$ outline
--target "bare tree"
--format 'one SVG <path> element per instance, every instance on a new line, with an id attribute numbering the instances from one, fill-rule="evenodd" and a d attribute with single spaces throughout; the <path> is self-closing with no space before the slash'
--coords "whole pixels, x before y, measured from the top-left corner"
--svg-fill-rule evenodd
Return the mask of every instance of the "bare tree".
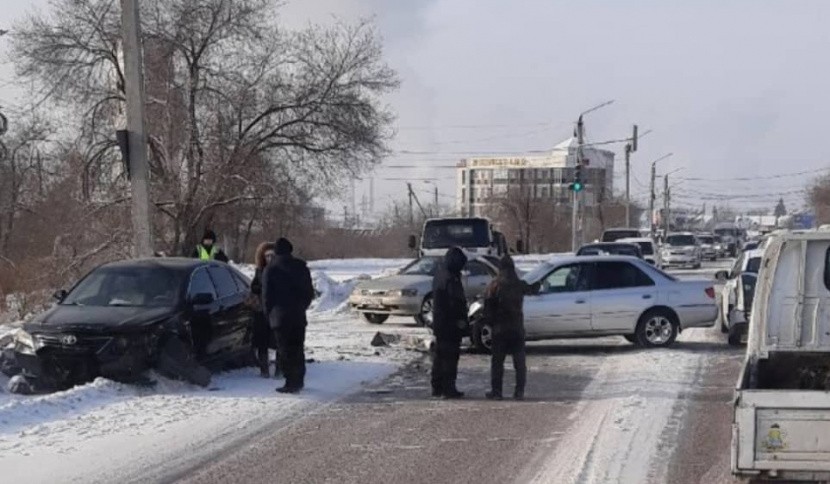
<path id="1" fill-rule="evenodd" d="M 148 0 L 142 3 L 153 200 L 162 217 L 157 233 L 173 251 L 184 251 L 195 242 L 202 226 L 217 222 L 233 207 L 267 199 L 266 185 L 284 184 L 289 190 L 298 188 L 313 196 L 333 194 L 345 179 L 367 171 L 385 155 L 392 117 L 380 97 L 399 85 L 395 73 L 384 64 L 376 33 L 368 21 L 353 25 L 338 24 L 327 28 L 313 26 L 299 32 L 285 32 L 273 23 L 279 5 L 273 0 Z M 119 12 L 116 0 L 55 0 L 51 7 L 61 15 L 31 17 L 14 32 L 13 55 L 19 75 L 38 84 L 44 100 L 80 113 L 78 138 L 90 187 L 84 192 L 93 199 L 99 186 L 114 199 L 124 198 L 124 178 L 111 176 L 117 155 L 113 148 L 113 133 L 123 107 L 123 74 L 119 61 Z"/>

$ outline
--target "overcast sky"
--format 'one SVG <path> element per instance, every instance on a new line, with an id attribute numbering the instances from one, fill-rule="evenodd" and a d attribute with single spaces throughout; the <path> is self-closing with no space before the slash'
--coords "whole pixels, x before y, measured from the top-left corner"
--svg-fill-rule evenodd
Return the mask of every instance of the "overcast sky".
<path id="1" fill-rule="evenodd" d="M 804 187 L 812 175 L 772 177 L 829 167 L 830 65 L 825 58 L 830 50 L 830 2 L 823 0 L 577 0 L 293 0 L 282 10 L 282 21 L 290 26 L 329 21 L 335 16 L 349 20 L 373 15 L 383 37 L 387 61 L 401 74 L 402 88 L 387 100 L 398 115 L 395 150 L 430 152 L 426 155 L 395 154 L 386 164 L 452 165 L 462 156 L 458 152 L 523 151 L 549 148 L 571 135 L 578 113 L 611 98 L 615 103 L 586 117 L 587 134 L 591 142 L 627 136 L 634 122 L 652 131 L 632 159 L 634 197 L 645 199 L 649 162 L 670 151 L 675 155 L 659 164 L 658 173 L 685 168 L 674 176 L 696 178 L 771 177 L 739 182 L 687 181 L 677 188 L 678 202 L 701 205 L 701 194 L 719 193 L 754 196 L 732 203 L 770 206 L 775 192 L 789 193 Z M 379 180 L 383 178 L 437 178 L 444 203 L 454 196 L 454 171 L 442 168 L 417 170 L 379 169 L 376 173 L 376 206 L 402 195 L 404 182 Z M 32 7 L 47 5 L 45 0 L 3 0 L 2 29 Z M 0 103 L 9 105 L 11 70 L 6 65 L 0 69 Z M 791 209 L 803 203 L 803 195 L 791 193 L 784 197 Z M 618 155 L 616 187 L 623 190 L 622 155 Z M 5 50 L 8 42 L 0 38 L 0 49 Z M 419 181 L 421 191 L 432 187 Z M 366 185 L 357 187 L 361 197 Z"/>

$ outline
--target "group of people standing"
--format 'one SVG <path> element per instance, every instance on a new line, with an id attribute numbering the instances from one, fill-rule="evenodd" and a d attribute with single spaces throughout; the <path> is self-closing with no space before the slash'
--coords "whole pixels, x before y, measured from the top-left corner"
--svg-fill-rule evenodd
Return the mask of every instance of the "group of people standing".
<path id="1" fill-rule="evenodd" d="M 502 399 L 504 364 L 507 355 L 511 355 L 516 375 L 516 383 L 513 396 L 518 400 L 524 400 L 527 370 L 526 364 L 523 307 L 524 296 L 538 292 L 538 286 L 527 284 L 518 277 L 513 259 L 506 254 L 499 262 L 499 273 L 485 290 L 484 317 L 493 327 L 493 341 L 491 365 L 491 390 L 486 393 L 486 398 L 498 400 Z M 468 260 L 461 248 L 450 248 L 433 279 L 433 328 L 435 339 L 431 380 L 432 396 L 451 399 L 462 398 L 465 394 L 458 390 L 456 384 L 461 340 L 469 325 L 467 301 L 461 278 L 461 273 Z"/>
<path id="2" fill-rule="evenodd" d="M 274 243 L 264 242 L 257 249 L 255 259 L 256 271 L 250 289 L 257 311 L 253 328 L 253 344 L 261 375 L 270 378 L 269 349 L 276 348 L 277 360 L 274 376 L 285 376 L 285 385 L 276 390 L 282 393 L 296 393 L 303 389 L 306 369 L 304 349 L 307 320 L 306 313 L 315 296 L 312 280 L 306 262 L 293 256 L 293 245 L 283 237 Z M 523 297 L 538 291 L 538 287 L 527 284 L 518 277 L 513 259 L 507 254 L 500 259 L 498 274 L 485 291 L 484 316 L 494 330 L 491 365 L 491 389 L 485 394 L 488 399 L 502 399 L 504 360 L 510 354 L 516 373 L 516 383 L 513 395 L 516 400 L 524 399 L 527 374 L 523 309 Z M 462 398 L 465 394 L 456 387 L 461 341 L 469 326 L 467 300 L 461 278 L 462 271 L 469 259 L 460 248 L 450 248 L 433 278 L 433 329 L 435 340 L 431 378 L 432 396 L 450 399 Z M 216 234 L 208 230 L 192 255 L 195 259 L 228 261 L 227 256 L 215 245 Z"/>
<path id="3" fill-rule="evenodd" d="M 282 238 L 273 243 L 265 242 L 258 246 L 255 257 L 255 275 L 251 284 L 251 304 L 256 308 L 252 331 L 253 346 L 262 377 L 270 378 L 269 348 L 275 348 L 277 356 L 274 377 L 284 376 L 285 384 L 276 390 L 281 393 L 297 393 L 304 388 L 306 370 L 304 349 L 307 320 L 306 314 L 315 296 L 311 275 L 306 262 L 293 256 L 293 246 L 289 240 Z M 191 257 L 206 260 L 217 260 L 228 262 L 228 257 L 215 245 L 216 235 L 208 229 Z"/>

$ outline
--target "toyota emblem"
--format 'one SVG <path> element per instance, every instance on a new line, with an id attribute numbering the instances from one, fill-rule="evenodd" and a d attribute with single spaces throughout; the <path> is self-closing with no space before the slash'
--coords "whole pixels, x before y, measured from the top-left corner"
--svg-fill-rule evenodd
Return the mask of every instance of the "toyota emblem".
<path id="1" fill-rule="evenodd" d="M 60 338 L 63 345 L 75 345 L 77 342 L 77 337 L 74 335 L 65 335 Z"/>

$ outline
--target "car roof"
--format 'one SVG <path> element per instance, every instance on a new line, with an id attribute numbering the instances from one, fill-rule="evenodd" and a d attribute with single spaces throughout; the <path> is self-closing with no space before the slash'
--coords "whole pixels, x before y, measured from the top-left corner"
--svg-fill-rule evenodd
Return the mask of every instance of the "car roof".
<path id="1" fill-rule="evenodd" d="M 619 255 L 589 255 L 587 256 L 557 256 L 546 261 L 545 264 L 552 265 L 564 265 L 572 263 L 606 262 L 619 262 L 626 261 L 624 262 L 647 263 L 638 257 Z"/>
<path id="2" fill-rule="evenodd" d="M 654 240 L 648 237 L 638 237 L 636 238 L 626 238 L 620 239 L 616 242 L 621 243 L 637 243 L 648 242 L 654 244 Z"/>
<path id="3" fill-rule="evenodd" d="M 137 268 L 161 268 L 185 272 L 191 271 L 196 268 L 209 265 L 219 265 L 214 261 L 204 261 L 199 259 L 178 257 L 159 257 L 157 258 L 127 259 L 104 264 L 99 267 L 110 268 L 128 269 Z"/>
<path id="4" fill-rule="evenodd" d="M 763 257 L 765 250 L 766 249 L 755 249 L 748 251 L 744 254 L 746 254 L 746 259 Z"/>
<path id="5" fill-rule="evenodd" d="M 674 232 L 669 234 L 668 233 L 667 237 L 676 236 L 695 236 L 697 235 L 691 232 Z"/>
<path id="6" fill-rule="evenodd" d="M 595 247 L 601 247 L 622 246 L 626 246 L 637 247 L 633 243 L 625 242 L 619 240 L 614 242 L 599 242 L 591 243 L 583 245 L 580 249 L 582 248 Z"/>

